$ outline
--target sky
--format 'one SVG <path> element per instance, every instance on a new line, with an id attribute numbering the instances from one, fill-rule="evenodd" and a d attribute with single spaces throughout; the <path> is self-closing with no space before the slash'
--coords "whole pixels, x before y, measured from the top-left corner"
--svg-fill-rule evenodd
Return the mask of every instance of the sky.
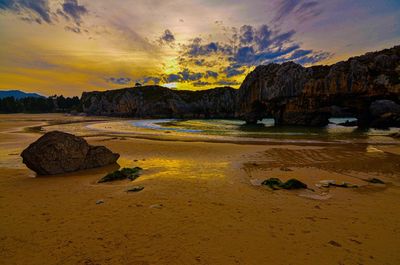
<path id="1" fill-rule="evenodd" d="M 239 87 L 246 75 L 257 65 L 293 61 L 303 65 L 330 64 L 367 52 L 388 48 L 400 44 L 400 0 L 235 0 L 37 0 L 0 0 L 0 90 L 16 89 L 50 95 L 80 96 L 83 91 L 99 91 L 133 86 L 137 83 L 144 85 L 157 84 L 176 89 L 198 90 L 224 86 Z"/>

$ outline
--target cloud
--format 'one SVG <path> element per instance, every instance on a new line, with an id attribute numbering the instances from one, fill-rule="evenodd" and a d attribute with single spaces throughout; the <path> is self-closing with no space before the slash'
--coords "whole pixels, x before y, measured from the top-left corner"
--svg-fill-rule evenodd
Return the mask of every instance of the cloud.
<path id="1" fill-rule="evenodd" d="M 211 84 L 211 83 L 204 81 L 196 81 L 198 82 L 193 82 L 192 85 L 196 87 L 201 87 L 206 86 Z"/>
<path id="2" fill-rule="evenodd" d="M 225 71 L 226 77 L 230 78 L 231 77 L 237 76 L 243 74 L 245 71 L 245 69 L 238 69 L 234 66 L 230 66 L 225 69 Z"/>
<path id="3" fill-rule="evenodd" d="M 213 84 L 217 85 L 228 86 L 240 85 L 242 83 L 235 81 L 221 80 L 215 83 Z"/>
<path id="4" fill-rule="evenodd" d="M 214 78 L 214 79 L 218 78 L 218 75 L 220 75 L 216 72 L 208 70 L 204 76 L 207 78 Z"/>
<path id="5" fill-rule="evenodd" d="M 320 8 L 319 3 L 315 1 L 310 1 L 312 2 L 306 2 L 300 5 L 298 9 L 296 10 L 296 14 L 298 17 L 298 19 L 303 21 L 308 20 L 312 18 L 316 17 L 322 13 L 322 9 Z"/>
<path id="6" fill-rule="evenodd" d="M 150 82 L 157 78 L 156 83 L 189 83 L 194 87 L 219 85 L 237 85 L 240 80 L 247 71 L 253 67 L 263 64 L 274 63 L 281 63 L 289 61 L 293 61 L 300 64 L 314 64 L 331 56 L 330 53 L 308 49 L 304 49 L 301 44 L 297 43 L 294 39 L 296 34 L 295 30 L 281 31 L 271 28 L 267 25 L 261 25 L 257 27 L 249 25 L 243 25 L 239 29 L 224 27 L 224 33 L 226 37 L 226 41 L 221 40 L 217 41 L 211 40 L 206 42 L 202 38 L 198 37 L 191 39 L 188 44 L 179 44 L 180 48 L 177 59 L 178 66 L 182 70 L 167 74 L 161 74 L 157 76 L 147 78 L 143 83 Z"/>
<path id="7" fill-rule="evenodd" d="M 63 28 L 67 31 L 68 31 L 79 34 L 81 33 L 81 29 L 79 27 L 75 26 L 66 26 Z"/>
<path id="8" fill-rule="evenodd" d="M 53 12 L 50 8 L 49 0 L 0 0 L 0 10 L 7 11 L 14 13 L 22 20 L 30 23 L 34 22 L 40 24 L 44 22 L 48 24 L 52 24 L 58 21 L 58 16 L 62 17 L 67 21 L 71 19 L 79 26 L 82 20 L 81 19 L 82 16 L 88 13 L 88 11 L 85 6 L 78 4 L 77 0 L 64 0 L 64 2 L 60 3 L 60 8 Z M 77 33 L 78 29 L 70 26 L 66 26 L 65 28 L 67 31 L 71 31 Z"/>
<path id="9" fill-rule="evenodd" d="M 232 54 L 232 47 L 228 45 L 224 44 L 220 44 L 219 42 L 208 42 L 210 43 L 203 44 L 203 40 L 199 37 L 197 37 L 192 40 L 190 44 L 186 45 L 183 45 L 183 49 L 185 50 L 185 55 L 190 56 L 188 57 L 207 56 L 213 54 L 219 53 L 226 54 Z"/>
<path id="10" fill-rule="evenodd" d="M 162 44 L 172 44 L 175 40 L 175 38 L 171 31 L 168 29 L 166 29 L 161 37 L 160 36 L 159 42 Z"/>
<path id="11" fill-rule="evenodd" d="M 288 17 L 294 15 L 298 20 L 304 21 L 310 19 L 319 15 L 322 11 L 318 2 L 316 1 L 293 0 L 282 0 L 278 2 L 276 9 L 276 14 L 272 22 L 279 22 Z"/>
<path id="12" fill-rule="evenodd" d="M 119 78 L 113 77 L 109 77 L 111 78 L 106 78 L 106 81 L 110 83 L 112 83 L 118 85 L 126 85 L 132 82 L 133 81 L 129 78 L 125 77 L 117 77 Z"/>
<path id="13" fill-rule="evenodd" d="M 240 42 L 243 44 L 247 44 L 253 42 L 255 35 L 255 33 L 253 27 L 249 25 L 243 25 L 240 29 Z"/>
<path id="14" fill-rule="evenodd" d="M 313 61 L 326 58 L 327 54 L 322 55 L 312 50 L 303 49 L 299 44 L 294 41 L 296 31 L 292 30 L 281 32 L 277 30 L 273 30 L 267 25 L 261 25 L 257 28 L 250 25 L 243 25 L 238 32 L 233 28 L 228 39 L 237 41 L 219 42 L 211 41 L 205 44 L 201 38 L 195 38 L 187 45 L 183 45 L 183 51 L 181 51 L 181 62 L 189 63 L 193 62 L 198 66 L 204 66 L 206 59 L 217 56 L 220 61 L 227 61 L 229 65 L 222 70 L 228 78 L 243 74 L 246 70 L 242 67 L 256 66 L 262 64 L 267 64 L 273 62 L 295 60 L 306 64 Z M 287 6 L 285 10 L 290 10 Z M 302 60 L 303 57 L 307 57 Z"/>
<path id="15" fill-rule="evenodd" d="M 51 16 L 51 12 L 49 6 L 48 0 L 0 0 L 0 8 L 4 11 L 8 11 L 16 13 L 23 18 L 23 20 L 31 22 L 35 21 L 40 24 L 44 21 L 47 23 L 51 23 L 52 21 Z"/>
<path id="16" fill-rule="evenodd" d="M 181 81 L 181 79 L 180 75 L 176 74 L 169 74 L 165 79 L 166 82 L 168 83 L 172 83 L 176 82 Z"/>
<path id="17" fill-rule="evenodd" d="M 203 73 L 199 73 L 193 72 L 186 68 L 181 71 L 180 72 L 171 74 L 164 76 L 161 77 L 162 80 L 167 83 L 180 82 L 186 82 L 199 80 L 205 76 Z"/>
<path id="18" fill-rule="evenodd" d="M 81 5 L 78 4 L 77 0 L 65 0 L 63 4 L 62 5 L 62 9 L 65 14 L 70 17 L 79 25 L 81 22 L 81 17 L 86 14 L 88 13 L 88 11 L 85 6 Z"/>

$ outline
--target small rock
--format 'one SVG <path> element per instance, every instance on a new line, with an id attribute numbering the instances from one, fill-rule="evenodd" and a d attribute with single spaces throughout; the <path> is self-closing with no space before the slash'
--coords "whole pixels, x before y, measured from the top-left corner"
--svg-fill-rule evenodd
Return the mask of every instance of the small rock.
<path id="1" fill-rule="evenodd" d="M 270 188 L 275 190 L 280 189 L 285 189 L 289 190 L 296 189 L 307 189 L 307 185 L 304 183 L 296 179 L 291 179 L 283 183 L 280 179 L 276 178 L 271 178 L 266 180 L 265 180 L 260 184 L 265 185 L 270 187 Z"/>
<path id="2" fill-rule="evenodd" d="M 327 188 L 332 187 L 352 188 L 358 188 L 358 186 L 357 185 L 346 182 L 339 183 L 339 184 L 334 180 L 323 180 L 321 181 L 320 182 L 320 186 Z"/>
<path id="3" fill-rule="evenodd" d="M 389 135 L 391 137 L 400 139 L 400 132 L 396 132 L 398 133 L 393 133 Z"/>
<path id="4" fill-rule="evenodd" d="M 294 171 L 289 168 L 285 167 L 281 167 L 280 170 L 283 171 L 289 172 L 290 171 Z"/>
<path id="5" fill-rule="evenodd" d="M 332 240 L 328 242 L 330 245 L 337 247 L 342 247 L 340 246 L 342 245 L 337 242 Z"/>
<path id="6" fill-rule="evenodd" d="M 102 204 L 105 202 L 102 200 L 97 200 L 96 203 L 97 205 Z"/>
<path id="7" fill-rule="evenodd" d="M 281 184 L 282 186 L 282 181 L 280 179 L 276 178 L 270 178 L 266 180 L 265 180 L 260 184 L 265 185 L 271 187 L 269 188 L 276 190 L 277 188 L 278 190 Z"/>
<path id="8" fill-rule="evenodd" d="M 154 209 L 152 208 L 156 209 L 160 209 L 164 206 L 161 204 L 155 204 L 148 207 L 150 208 Z"/>
<path id="9" fill-rule="evenodd" d="M 296 179 L 291 179 L 281 185 L 280 187 L 284 189 L 290 189 L 288 190 L 295 189 L 307 189 L 307 185 L 304 183 Z"/>
<path id="10" fill-rule="evenodd" d="M 384 184 L 386 183 L 381 180 L 377 178 L 368 178 L 370 179 L 365 179 L 364 181 L 375 184 Z"/>
<path id="11" fill-rule="evenodd" d="M 144 187 L 142 186 L 135 186 L 130 188 L 126 191 L 129 192 L 138 192 L 144 189 Z"/>

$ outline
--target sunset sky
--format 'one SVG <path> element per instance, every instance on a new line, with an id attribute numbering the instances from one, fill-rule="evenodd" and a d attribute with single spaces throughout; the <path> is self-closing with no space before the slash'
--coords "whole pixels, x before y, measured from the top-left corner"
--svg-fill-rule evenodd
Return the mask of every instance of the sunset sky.
<path id="1" fill-rule="evenodd" d="M 0 0 L 0 90 L 16 89 L 48 95 L 56 94 L 79 95 L 84 91 L 112 89 L 133 86 L 137 82 L 144 84 L 158 84 L 179 89 L 203 89 L 227 85 L 237 88 L 247 73 L 255 66 L 273 62 L 295 61 L 304 65 L 328 64 L 370 51 L 391 47 L 400 44 L 400 0 L 394 0 L 245 0 L 98 0 Z"/>

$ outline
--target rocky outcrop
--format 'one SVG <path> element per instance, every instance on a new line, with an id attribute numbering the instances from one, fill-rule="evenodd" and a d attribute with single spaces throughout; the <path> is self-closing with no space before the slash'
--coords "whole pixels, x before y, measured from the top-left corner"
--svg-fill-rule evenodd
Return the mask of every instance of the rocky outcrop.
<path id="1" fill-rule="evenodd" d="M 370 111 L 375 108 L 371 104 L 377 100 L 391 100 L 395 105 L 400 101 L 400 46 L 378 52 L 370 53 L 328 66 L 314 66 L 306 68 L 293 62 L 278 64 L 272 64 L 259 66 L 246 77 L 239 90 L 237 102 L 237 109 L 236 116 L 245 119 L 249 124 L 268 116 L 274 117 L 277 125 L 290 125 L 323 126 L 327 124 L 330 116 L 336 115 L 340 112 L 350 114 L 358 118 L 359 125 L 377 125 L 373 120 L 380 119 L 390 120 L 385 125 L 400 126 L 397 120 L 397 113 L 385 111 L 377 116 Z"/>
<path id="2" fill-rule="evenodd" d="M 200 91 L 194 91 L 174 90 L 159 86 L 145 86 L 100 92 L 89 92 L 83 93 L 81 100 L 84 112 L 93 115 L 120 116 L 144 118 L 233 118 L 235 114 L 235 105 L 237 90 L 229 87 L 218 88 Z"/>
<path id="3" fill-rule="evenodd" d="M 369 111 L 371 115 L 371 127 L 377 128 L 400 127 L 400 105 L 395 103 L 394 101 L 388 100 L 378 100 L 373 102 L 370 106 Z"/>
<path id="4" fill-rule="evenodd" d="M 57 131 L 53 131 L 45 134 L 23 151 L 21 155 L 26 166 L 40 175 L 51 175 L 72 172 L 85 169 L 100 167 L 115 163 L 119 157 L 119 154 L 114 153 L 105 147 L 103 146 L 92 146 L 87 143 L 85 139 L 66 133 Z"/>

